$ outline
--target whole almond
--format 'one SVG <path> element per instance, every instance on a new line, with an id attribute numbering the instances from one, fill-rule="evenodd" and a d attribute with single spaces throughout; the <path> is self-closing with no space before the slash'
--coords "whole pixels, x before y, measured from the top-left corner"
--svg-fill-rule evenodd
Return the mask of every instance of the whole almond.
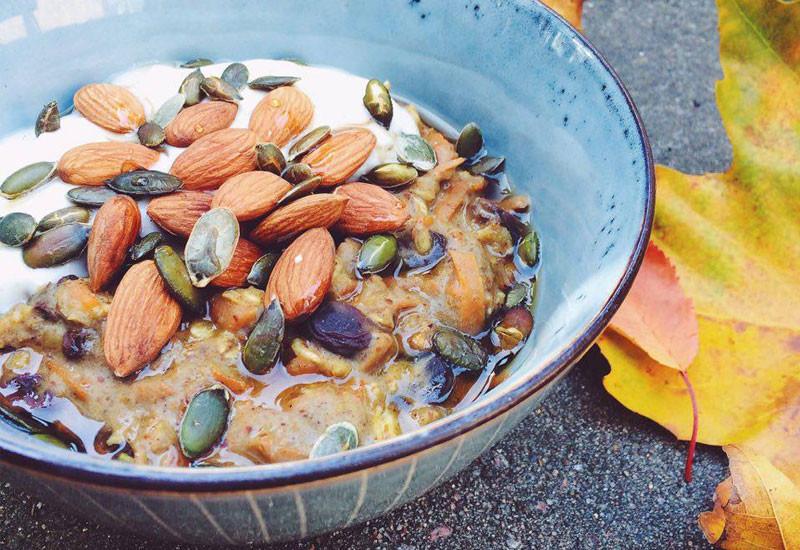
<path id="1" fill-rule="evenodd" d="M 175 193 L 155 198 L 147 206 L 147 213 L 154 223 L 169 233 L 184 238 L 188 238 L 197 220 L 211 208 L 212 195 L 199 191 L 182 191 Z"/>
<path id="2" fill-rule="evenodd" d="M 139 235 L 141 227 L 141 215 L 137 204 L 132 198 L 122 195 L 117 195 L 106 201 L 98 211 L 94 219 L 88 242 L 87 255 L 87 265 L 89 277 L 89 286 L 93 292 L 98 292 L 108 284 L 123 265 L 127 257 L 129 248 L 134 244 Z"/>
<path id="3" fill-rule="evenodd" d="M 185 190 L 201 190 L 216 189 L 229 178 L 238 174 L 256 169 L 256 156 L 255 147 L 257 140 L 256 134 L 247 129 L 229 128 L 211 133 L 199 139 L 193 143 L 174 160 L 170 173 L 183 181 Z"/>
<path id="4" fill-rule="evenodd" d="M 78 185 L 103 185 L 105 181 L 125 172 L 149 168 L 158 161 L 159 152 L 138 144 L 122 142 L 114 142 L 108 141 L 81 145 L 71 149 L 63 154 L 58 163 L 58 174 L 60 179 L 65 182 Z"/>
<path id="5" fill-rule="evenodd" d="M 309 229 L 317 227 L 329 228 L 339 220 L 348 201 L 347 197 L 333 194 L 317 194 L 300 198 L 276 210 L 259 223 L 251 233 L 249 237 L 260 244 L 267 245 L 285 241 Z"/>
<path id="6" fill-rule="evenodd" d="M 228 267 L 224 272 L 213 279 L 210 284 L 213 286 L 226 288 L 241 287 L 247 286 L 247 278 L 253 265 L 264 253 L 260 247 L 253 243 L 242 238 L 240 238 L 234 251 L 234 254 Z"/>
<path id="7" fill-rule="evenodd" d="M 82 115 L 95 124 L 116 133 L 127 133 L 135 130 L 145 122 L 145 114 L 143 106 L 135 96 L 125 88 L 117 85 L 104 83 L 94 83 L 83 86 L 74 95 L 74 106 Z"/>
<path id="8" fill-rule="evenodd" d="M 314 110 L 313 104 L 306 94 L 294 87 L 288 86 L 282 86 L 270 92 L 257 104 L 250 117 L 249 128 L 257 134 L 260 141 L 273 143 L 279 147 L 283 147 L 293 138 L 298 135 L 306 128 L 313 118 Z"/>
<path id="9" fill-rule="evenodd" d="M 232 210 L 240 222 L 255 219 L 271 211 L 280 199 L 292 188 L 291 184 L 271 172 L 259 171 L 252 171 L 234 176 L 228 180 L 215 192 L 211 207 L 226 207 Z"/>
<path id="10" fill-rule="evenodd" d="M 348 201 L 336 227 L 348 235 L 361 236 L 384 232 L 391 232 L 397 230 L 406 222 L 409 217 L 406 204 L 398 197 L 376 185 L 364 183 L 349 183 L 336 189 L 335 194 L 348 197 Z"/>
<path id="11" fill-rule="evenodd" d="M 129 269 L 122 279 L 113 298 L 107 320 L 104 336 L 104 354 L 107 362 L 116 376 L 121 377 L 129 376 L 157 357 L 162 349 L 178 329 L 182 314 L 180 305 L 170 294 L 153 261 L 147 260 L 136 264 Z"/>
<path id="12" fill-rule="evenodd" d="M 316 310 L 329 290 L 333 273 L 335 252 L 333 238 L 326 228 L 314 228 L 305 232 L 287 247 L 276 263 L 270 276 L 264 298 L 267 306 L 276 296 L 282 307 L 286 320 L 294 320 L 306 316 Z"/>
<path id="13" fill-rule="evenodd" d="M 370 155 L 376 144 L 376 137 L 371 131 L 361 128 L 353 128 L 335 132 L 313 151 L 303 157 L 303 162 L 309 165 L 315 174 L 322 177 L 322 186 L 331 186 L 344 182 L 360 168 Z"/>
<path id="14" fill-rule="evenodd" d="M 170 145 L 178 147 L 187 147 L 200 138 L 213 132 L 230 127 L 236 116 L 238 109 L 237 104 L 223 101 L 211 101 L 194 105 L 183 110 L 165 127 L 166 142 Z"/>

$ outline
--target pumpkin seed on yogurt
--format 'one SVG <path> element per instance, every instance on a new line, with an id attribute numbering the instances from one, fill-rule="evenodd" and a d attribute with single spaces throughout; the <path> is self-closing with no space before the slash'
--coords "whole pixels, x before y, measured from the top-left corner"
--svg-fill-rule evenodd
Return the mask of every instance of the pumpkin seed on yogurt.
<path id="1" fill-rule="evenodd" d="M 200 391 L 194 396 L 188 406 L 181 422 L 179 434 L 179 441 L 183 454 L 191 459 L 197 459 L 208 453 L 222 438 L 227 428 L 230 406 L 227 390 L 219 387 L 215 387 Z"/>
<path id="2" fill-rule="evenodd" d="M 177 116 L 184 106 L 186 102 L 186 96 L 182 93 L 178 93 L 171 97 L 163 103 L 152 117 L 151 122 L 156 124 L 162 128 L 164 128 Z"/>
<path id="3" fill-rule="evenodd" d="M 166 194 L 174 192 L 182 187 L 183 183 L 180 179 L 173 175 L 155 170 L 137 170 L 121 174 L 107 181 L 106 185 L 115 191 L 125 194 L 135 196 L 153 196 Z"/>
<path id="4" fill-rule="evenodd" d="M 258 259 L 253 265 L 247 277 L 247 282 L 251 285 L 263 289 L 266 285 L 273 268 L 279 257 L 279 254 L 272 252 L 268 252 Z"/>
<path id="5" fill-rule="evenodd" d="M 399 163 L 384 163 L 373 168 L 368 173 L 364 175 L 364 179 L 371 183 L 387 188 L 392 188 L 406 185 L 414 181 L 418 176 L 417 170 L 412 166 Z"/>
<path id="6" fill-rule="evenodd" d="M 399 160 L 404 163 L 409 164 L 418 170 L 423 172 L 427 172 L 435 167 L 437 163 L 437 158 L 435 152 L 428 142 L 420 136 L 415 134 L 411 134 L 401 133 L 397 138 L 395 144 L 396 153 Z"/>
<path id="7" fill-rule="evenodd" d="M 118 194 L 110 188 L 101 186 L 78 186 L 68 191 L 66 195 L 67 199 L 76 204 L 84 206 L 95 207 L 101 206 L 108 200 Z"/>
<path id="8" fill-rule="evenodd" d="M 478 155 L 483 148 L 484 142 L 481 130 L 477 124 L 471 122 L 464 126 L 459 135 L 456 144 L 456 151 L 459 156 L 466 159 L 470 159 Z"/>
<path id="9" fill-rule="evenodd" d="M 282 152 L 279 147 L 272 143 L 261 143 L 256 145 L 256 158 L 257 164 L 260 170 L 270 172 L 280 176 L 286 166 L 286 160 Z"/>
<path id="10" fill-rule="evenodd" d="M 278 202 L 278 205 L 282 205 L 312 193 L 320 186 L 322 179 L 320 176 L 314 176 L 294 185 Z"/>
<path id="11" fill-rule="evenodd" d="M 205 287 L 216 277 L 222 273 L 228 268 L 240 236 L 239 223 L 232 211 L 227 208 L 213 208 L 201 216 L 195 224 L 185 247 L 185 262 L 192 284 L 197 287 Z"/>
<path id="12" fill-rule="evenodd" d="M 520 305 L 524 305 L 529 299 L 531 291 L 531 286 L 525 282 L 519 282 L 512 287 L 508 292 L 503 305 L 507 308 L 512 308 Z"/>
<path id="13" fill-rule="evenodd" d="M 320 126 L 310 131 L 299 138 L 292 146 L 289 151 L 289 161 L 291 162 L 315 149 L 325 139 L 330 136 L 331 132 L 330 126 Z"/>
<path id="14" fill-rule="evenodd" d="M 169 291 L 177 301 L 193 314 L 202 316 L 206 310 L 205 300 L 202 292 L 193 285 L 185 264 L 176 251 L 170 245 L 160 245 L 155 249 L 153 256 L 156 266 Z"/>
<path id="15" fill-rule="evenodd" d="M 200 86 L 201 90 L 210 98 L 229 102 L 234 102 L 242 99 L 242 97 L 237 89 L 227 82 L 218 77 L 205 77 Z"/>
<path id="16" fill-rule="evenodd" d="M 382 272 L 386 267 L 390 265 L 397 255 L 398 247 L 397 239 L 391 235 L 373 235 L 364 241 L 360 250 L 357 261 L 356 266 L 358 273 L 364 275 Z"/>
<path id="17" fill-rule="evenodd" d="M 154 122 L 147 122 L 137 129 L 137 136 L 141 144 L 147 147 L 156 148 L 160 146 L 165 140 L 165 133 L 163 128 L 158 124 Z"/>
<path id="18" fill-rule="evenodd" d="M 220 78 L 232 86 L 237 90 L 241 90 L 248 83 L 249 77 L 249 71 L 245 65 L 237 62 L 229 65 L 225 68 Z"/>
<path id="19" fill-rule="evenodd" d="M 51 267 L 65 263 L 81 255 L 86 247 L 90 230 L 90 225 L 79 223 L 68 223 L 42 233 L 30 241 L 23 251 L 23 260 L 28 267 L 35 268 L 44 268 Z"/>
<path id="20" fill-rule="evenodd" d="M 467 168 L 470 174 L 477 176 L 493 176 L 503 171 L 505 167 L 505 158 L 503 157 L 485 156 Z"/>
<path id="21" fill-rule="evenodd" d="M 35 125 L 35 134 L 38 138 L 42 133 L 53 132 L 60 128 L 60 115 L 58 106 L 56 101 L 52 101 L 44 105 L 37 118 Z"/>
<path id="22" fill-rule="evenodd" d="M 36 162 L 19 169 L 7 177 L 0 186 L 0 195 L 6 198 L 11 199 L 19 197 L 29 192 L 52 179 L 56 171 L 57 165 L 53 162 Z"/>
<path id="23" fill-rule="evenodd" d="M 132 246 L 129 252 L 129 260 L 134 263 L 152 256 L 156 248 L 164 242 L 164 235 L 158 231 L 154 231 L 144 236 L 136 243 Z"/>
<path id="24" fill-rule="evenodd" d="M 363 104 L 373 118 L 388 130 L 393 116 L 393 106 L 390 94 L 388 88 L 377 79 L 371 79 L 367 83 L 363 100 Z"/>
<path id="25" fill-rule="evenodd" d="M 263 91 L 271 91 L 279 87 L 292 85 L 300 80 L 300 77 L 286 76 L 263 76 L 253 80 L 248 84 L 251 89 Z"/>
<path id="26" fill-rule="evenodd" d="M 90 217 L 90 212 L 85 208 L 77 206 L 72 206 L 59 209 L 44 216 L 39 222 L 36 230 L 41 233 L 62 225 L 69 223 L 85 223 L 89 221 Z"/>
<path id="27" fill-rule="evenodd" d="M 254 374 L 263 374 L 269 371 L 276 362 L 283 342 L 285 326 L 285 318 L 279 302 L 277 298 L 272 300 L 270 304 L 264 311 L 248 337 L 242 352 L 242 360 L 246 368 Z"/>
<path id="28" fill-rule="evenodd" d="M 180 65 L 181 68 L 197 68 L 213 64 L 214 63 L 212 60 L 205 58 L 195 58 Z"/>
<path id="29" fill-rule="evenodd" d="M 317 439 L 310 452 L 309 458 L 316 458 L 339 453 L 357 448 L 359 444 L 358 432 L 356 427 L 351 422 L 339 422 L 328 426 L 323 434 Z"/>
<path id="30" fill-rule="evenodd" d="M 184 106 L 191 106 L 200 102 L 204 94 L 201 89 L 201 85 L 205 78 L 200 69 L 196 69 L 184 78 L 179 88 L 179 93 L 185 96 Z"/>
<path id="31" fill-rule="evenodd" d="M 4 216 L 0 221 L 0 243 L 13 247 L 19 247 L 24 245 L 32 239 L 36 230 L 37 222 L 32 216 L 26 213 L 14 212 Z"/>
<path id="32" fill-rule="evenodd" d="M 309 164 L 299 162 L 289 163 L 283 172 L 282 177 L 287 181 L 294 184 L 297 184 L 314 177 L 314 173 Z"/>

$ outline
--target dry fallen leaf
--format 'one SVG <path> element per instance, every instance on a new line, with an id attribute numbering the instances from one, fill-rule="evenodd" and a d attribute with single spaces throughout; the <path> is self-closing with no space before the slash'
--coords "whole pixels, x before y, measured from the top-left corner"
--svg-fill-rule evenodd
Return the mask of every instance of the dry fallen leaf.
<path id="1" fill-rule="evenodd" d="M 761 510 L 779 526 L 784 548 L 800 548 L 800 515 L 792 511 L 800 485 L 800 214 L 800 67 L 800 4 L 766 0 L 719 0 L 720 56 L 725 77 L 717 85 L 718 106 L 733 147 L 734 161 L 727 173 L 691 176 L 660 166 L 657 171 L 657 205 L 653 239 L 674 264 L 682 286 L 695 305 L 699 324 L 699 353 L 687 371 L 695 387 L 701 423 L 698 436 L 700 442 L 734 446 L 755 465 L 759 475 L 732 475 L 739 496 L 758 494 L 757 482 L 768 491 L 772 506 Z M 689 437 L 692 423 L 688 394 L 679 373 L 655 361 L 628 340 L 608 331 L 599 342 L 613 369 L 604 381 L 606 388 L 627 407 L 657 421 L 682 439 Z M 708 532 L 723 528 L 719 538 L 732 548 L 748 547 L 747 537 L 757 537 L 756 526 L 716 514 L 703 517 Z M 779 479 L 777 490 L 769 490 L 768 469 L 769 479 Z M 740 465 L 731 457 L 732 472 Z"/>

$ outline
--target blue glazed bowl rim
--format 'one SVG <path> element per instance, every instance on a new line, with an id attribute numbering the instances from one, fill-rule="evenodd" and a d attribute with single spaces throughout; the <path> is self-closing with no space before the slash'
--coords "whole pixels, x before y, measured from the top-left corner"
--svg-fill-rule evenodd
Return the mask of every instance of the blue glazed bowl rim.
<path id="1" fill-rule="evenodd" d="M 311 460 L 231 468 L 200 468 L 194 469 L 146 466 L 98 460 L 72 452 L 18 441 L 0 433 L 0 460 L 16 467 L 59 478 L 105 486 L 143 491 L 196 492 L 210 493 L 282 487 L 340 476 L 388 463 L 419 453 L 473 430 L 507 412 L 556 380 L 570 368 L 594 342 L 608 324 L 626 296 L 642 262 L 651 232 L 655 208 L 655 177 L 651 147 L 641 117 L 630 95 L 615 71 L 592 44 L 559 14 L 539 1 L 512 0 L 520 10 L 533 14 L 537 11 L 544 11 L 562 26 L 565 33 L 588 49 L 619 88 L 632 115 L 641 141 L 646 170 L 645 184 L 646 200 L 639 235 L 624 272 L 606 303 L 584 331 L 539 370 L 514 381 L 506 388 L 498 387 L 467 408 L 457 411 L 440 421 L 416 431 L 345 453 Z"/>

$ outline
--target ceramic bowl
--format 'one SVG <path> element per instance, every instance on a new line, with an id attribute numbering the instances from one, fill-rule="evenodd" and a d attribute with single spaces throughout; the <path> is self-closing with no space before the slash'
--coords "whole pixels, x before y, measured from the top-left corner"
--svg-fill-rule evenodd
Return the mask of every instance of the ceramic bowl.
<path id="1" fill-rule="evenodd" d="M 490 151 L 506 156 L 508 177 L 533 198 L 533 218 L 541 237 L 544 260 L 539 280 L 536 330 L 516 360 L 515 374 L 475 403 L 419 431 L 341 455 L 293 463 L 226 469 L 171 469 L 102 461 L 42 444 L 11 429 L 0 426 L 0 476 L 41 496 L 111 526 L 150 536 L 206 543 L 261 542 L 301 538 L 365 521 L 412 500 L 458 472 L 510 431 L 589 347 L 620 304 L 639 266 L 649 236 L 654 204 L 654 186 L 650 148 L 633 103 L 613 71 L 586 39 L 546 7 L 530 0 L 452 2 L 448 0 L 364 0 L 299 2 L 295 0 L 240 0 L 234 4 L 209 0 L 8 0 L 0 5 L 0 134 L 31 125 L 42 105 L 54 97 L 66 105 L 80 84 L 95 81 L 139 63 L 209 57 L 217 60 L 288 56 L 392 81 L 393 91 L 438 114 L 456 128 L 474 119 L 484 130 Z"/>

